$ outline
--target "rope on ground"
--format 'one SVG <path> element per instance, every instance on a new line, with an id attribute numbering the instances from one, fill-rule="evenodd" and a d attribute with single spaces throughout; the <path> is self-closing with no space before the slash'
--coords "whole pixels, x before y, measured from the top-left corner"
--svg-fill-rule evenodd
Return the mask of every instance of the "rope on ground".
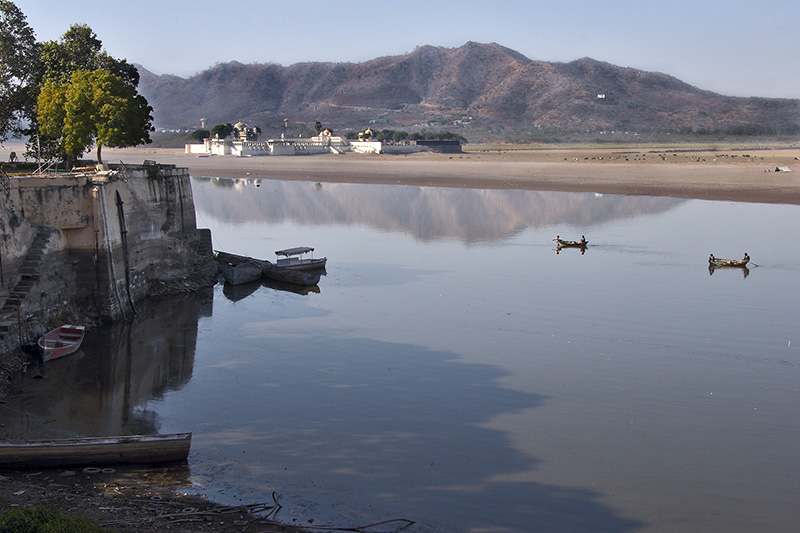
<path id="1" fill-rule="evenodd" d="M 392 531 L 400 531 L 414 524 L 416 522 L 411 520 L 402 518 L 398 518 L 396 519 L 391 519 L 382 521 L 367 525 L 348 528 L 329 526 L 304 526 L 304 529 L 313 530 L 350 532 L 359 533 L 379 533 L 374 531 L 368 532 L 367 530 L 378 526 L 399 522 L 403 524 Z"/>
<path id="2" fill-rule="evenodd" d="M 172 522 L 182 522 L 210 516 L 218 516 L 235 513 L 260 513 L 269 511 L 265 518 L 272 516 L 282 507 L 277 500 L 276 494 L 273 492 L 272 496 L 274 504 L 267 503 L 269 502 L 231 506 L 226 506 L 205 510 L 196 510 L 192 508 L 187 508 L 181 512 L 164 514 L 159 514 L 149 517 L 119 520 L 105 522 L 100 525 L 107 526 L 123 525 L 143 521 L 168 520 Z"/>

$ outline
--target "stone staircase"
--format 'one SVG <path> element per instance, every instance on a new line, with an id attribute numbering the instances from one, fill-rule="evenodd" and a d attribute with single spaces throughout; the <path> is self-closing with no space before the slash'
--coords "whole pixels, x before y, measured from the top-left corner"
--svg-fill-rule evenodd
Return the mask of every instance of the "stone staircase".
<path id="1" fill-rule="evenodd" d="M 16 324 L 18 319 L 18 310 L 28 295 L 31 289 L 39 279 L 39 267 L 44 254 L 44 250 L 49 240 L 50 234 L 45 231 L 40 231 L 35 237 L 19 270 L 19 279 L 0 310 L 0 342 L 4 339 L 12 325 Z"/>

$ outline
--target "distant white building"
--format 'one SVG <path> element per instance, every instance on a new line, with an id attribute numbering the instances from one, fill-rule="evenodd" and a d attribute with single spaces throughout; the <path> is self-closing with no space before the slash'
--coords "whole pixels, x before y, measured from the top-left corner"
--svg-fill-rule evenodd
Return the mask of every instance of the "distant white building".
<path id="1" fill-rule="evenodd" d="M 257 129 L 248 127 L 243 123 L 239 122 L 234 127 L 233 140 L 221 139 L 217 137 L 204 139 L 202 144 L 198 143 L 185 145 L 185 153 L 199 155 L 230 155 L 240 157 L 262 156 L 269 155 L 304 155 L 324 153 L 330 153 L 341 154 L 349 149 L 347 141 L 341 137 L 335 136 L 328 130 L 323 131 L 317 136 L 306 139 L 301 138 L 287 139 L 271 139 L 264 141 L 258 141 Z"/>

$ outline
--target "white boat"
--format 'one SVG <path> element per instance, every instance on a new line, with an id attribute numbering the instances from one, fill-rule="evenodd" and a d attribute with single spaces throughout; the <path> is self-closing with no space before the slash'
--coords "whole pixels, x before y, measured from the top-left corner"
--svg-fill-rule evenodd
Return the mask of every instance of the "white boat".
<path id="1" fill-rule="evenodd" d="M 296 247 L 287 249 L 275 251 L 278 258 L 275 264 L 280 267 L 287 268 L 294 270 L 315 270 L 324 268 L 326 264 L 326 258 L 303 257 L 307 254 L 312 254 L 315 248 L 309 247 Z"/>
<path id="2" fill-rule="evenodd" d="M 38 340 L 38 347 L 41 352 L 43 361 L 47 361 L 69 355 L 76 352 L 80 347 L 84 338 L 85 332 L 85 327 L 77 325 L 63 325 L 48 332 Z"/>

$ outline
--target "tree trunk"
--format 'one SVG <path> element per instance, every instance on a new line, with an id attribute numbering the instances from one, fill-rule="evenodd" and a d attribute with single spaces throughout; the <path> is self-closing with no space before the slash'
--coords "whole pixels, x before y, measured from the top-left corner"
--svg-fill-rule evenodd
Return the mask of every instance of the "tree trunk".
<path id="1" fill-rule="evenodd" d="M 102 146 L 103 145 L 98 144 L 97 147 L 97 163 L 98 165 L 102 164 L 101 152 Z"/>

